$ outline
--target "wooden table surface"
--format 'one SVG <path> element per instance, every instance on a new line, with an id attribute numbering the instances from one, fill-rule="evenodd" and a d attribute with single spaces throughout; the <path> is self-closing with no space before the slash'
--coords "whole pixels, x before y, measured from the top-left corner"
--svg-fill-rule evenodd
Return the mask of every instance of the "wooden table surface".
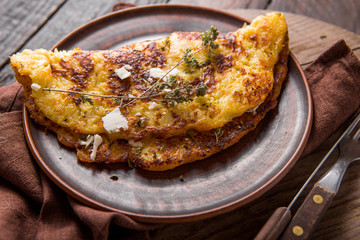
<path id="1" fill-rule="evenodd" d="M 156 0 L 140 1 L 127 1 L 138 5 L 159 4 L 192 4 L 222 9 L 246 18 L 250 20 L 256 16 L 272 10 L 284 11 L 289 25 L 290 48 L 304 68 L 322 52 L 338 39 L 344 38 L 350 47 L 354 49 L 359 58 L 360 36 L 360 26 L 359 21 L 360 1 L 354 0 L 341 1 L 333 0 L 307 0 L 297 1 L 275 0 L 247 0 L 239 1 L 223 0 L 219 1 L 191 0 Z M 113 0 L 106 1 L 50 0 L 23 1 L 19 0 L 1 0 L 0 8 L 0 86 L 8 85 L 15 81 L 15 77 L 9 65 L 8 56 L 25 48 L 42 48 L 49 49 L 62 38 L 73 30 L 89 21 L 108 13 L 112 11 L 113 4 L 117 2 Z M 253 202 L 228 213 L 200 221 L 167 225 L 151 233 L 151 239 L 252 239 L 275 209 L 281 206 L 287 206 L 310 174 L 339 135 L 340 131 L 328 140 L 310 156 L 298 162 L 292 169 L 275 187 Z M 348 169 L 339 192 L 313 235 L 311 239 L 358 239 L 360 232 L 360 164 L 355 163 Z M 331 158 L 315 177 L 315 181 L 323 174 L 335 159 Z M 303 195 L 294 207 L 295 210 L 305 196 Z"/>

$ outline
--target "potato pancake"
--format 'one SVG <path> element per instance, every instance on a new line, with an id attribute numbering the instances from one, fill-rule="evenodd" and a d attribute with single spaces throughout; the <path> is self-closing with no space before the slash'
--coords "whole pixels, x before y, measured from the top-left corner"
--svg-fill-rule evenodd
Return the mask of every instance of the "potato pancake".
<path id="1" fill-rule="evenodd" d="M 127 161 L 139 167 L 150 170 L 159 171 L 170 169 L 185 163 L 205 158 L 226 148 L 237 142 L 241 137 L 254 128 L 270 109 L 274 108 L 287 72 L 288 44 L 287 26 L 283 13 L 270 13 L 258 17 L 250 24 L 234 32 L 217 35 L 216 29 L 202 34 L 195 32 L 176 32 L 163 39 L 130 44 L 116 50 L 88 51 L 77 49 L 70 51 L 25 50 L 12 56 L 10 60 L 18 80 L 23 85 L 26 92 L 25 103 L 32 118 L 57 133 L 59 141 L 66 145 L 77 149 L 77 156 L 80 161 L 113 163 Z"/>

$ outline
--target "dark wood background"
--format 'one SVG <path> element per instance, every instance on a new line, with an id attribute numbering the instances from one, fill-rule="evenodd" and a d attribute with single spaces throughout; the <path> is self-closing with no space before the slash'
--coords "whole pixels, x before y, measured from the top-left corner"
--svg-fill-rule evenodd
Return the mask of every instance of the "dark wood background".
<path id="1" fill-rule="evenodd" d="M 56 42 L 76 28 L 95 18 L 99 17 L 112 11 L 113 4 L 119 1 L 113 0 L 102 1 L 94 0 L 81 1 L 77 0 L 33 0 L 29 1 L 17 0 L 1 0 L 0 6 L 0 85 L 7 85 L 11 83 L 15 80 L 8 64 L 8 56 L 24 48 L 51 48 Z M 356 0 L 345 0 L 343 1 L 335 0 L 247 0 L 137 0 L 133 1 L 122 1 L 133 3 L 139 6 L 151 4 L 188 4 L 205 6 L 220 9 L 262 9 L 275 10 L 289 12 L 307 16 L 333 24 L 358 34 L 360 33 L 360 18 L 358 13 L 360 12 L 360 1 Z"/>
<path id="2" fill-rule="evenodd" d="M 49 49 L 70 32 L 89 21 L 111 12 L 114 4 L 118 1 L 112 0 L 103 1 L 97 0 L 82 1 L 78 0 L 33 0 L 29 1 L 21 0 L 1 0 L 0 5 L 0 86 L 11 84 L 15 79 L 8 60 L 9 55 L 26 48 L 32 49 L 41 48 Z M 251 204 L 247 205 L 228 213 L 201 221 L 168 225 L 151 233 L 152 239 L 250 239 L 259 231 L 258 226 L 263 224 L 275 208 L 282 206 L 286 206 L 315 167 L 315 159 L 320 159 L 329 148 L 330 144 L 336 140 L 336 136 L 325 144 L 312 156 L 299 162 L 283 180 L 271 190 Z M 140 0 L 136 1 L 126 1 L 140 6 L 151 4 L 188 4 L 205 6 L 230 11 L 236 14 L 246 13 L 240 9 L 261 9 L 282 11 L 310 17 L 332 24 L 360 35 L 360 23 L 359 19 L 360 5 L 359 0 L 229 0 Z M 358 239 L 360 232 L 360 189 L 360 165 L 354 165 L 347 172 L 340 190 L 333 203 L 314 235 L 312 239 Z M 314 32 L 314 40 L 303 39 L 312 34 L 311 20 L 303 18 L 297 18 L 289 14 L 289 27 L 298 26 L 297 31 L 291 31 L 293 39 L 304 37 L 299 41 L 293 42 L 292 49 L 301 63 L 305 63 L 317 56 L 328 45 L 321 48 L 316 48 L 322 30 Z M 325 25 L 327 32 L 334 30 L 333 36 L 339 34 L 348 36 L 350 45 L 357 48 L 360 46 L 360 36 Z M 331 44 L 335 38 L 330 38 L 330 36 L 321 43 Z M 111 235 L 114 239 L 118 238 L 118 232 L 114 228 Z M 251 17 L 259 12 L 249 11 L 247 17 Z M 323 173 L 329 165 L 331 161 L 319 172 Z M 302 37 L 303 31 L 307 31 L 307 35 Z M 322 24 L 318 24 L 317 29 L 321 29 Z"/>

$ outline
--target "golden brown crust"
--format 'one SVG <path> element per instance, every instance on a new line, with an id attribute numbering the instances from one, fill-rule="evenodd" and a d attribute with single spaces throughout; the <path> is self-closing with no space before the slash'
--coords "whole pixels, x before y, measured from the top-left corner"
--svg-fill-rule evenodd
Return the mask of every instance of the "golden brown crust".
<path id="1" fill-rule="evenodd" d="M 200 33 L 174 33 L 165 38 L 131 44 L 115 50 L 97 51 L 83 51 L 79 49 L 68 51 L 25 50 L 21 53 L 14 54 L 10 59 L 11 63 L 21 75 L 31 75 L 32 83 L 48 90 L 32 92 L 36 103 L 41 111 L 54 122 L 73 131 L 85 134 L 107 133 L 111 138 L 140 140 L 159 136 L 166 138 L 184 134 L 188 130 L 206 131 L 220 127 L 233 119 L 254 108 L 264 101 L 273 87 L 273 68 L 278 59 L 278 55 L 281 50 L 286 30 L 286 24 L 283 14 L 272 13 L 258 18 L 250 25 L 231 33 L 221 35 L 214 43 L 218 47 L 210 52 L 202 44 Z M 112 132 L 105 129 L 101 119 L 118 107 L 127 121 L 126 127 Z M 141 117 L 147 118 L 147 123 L 140 127 L 137 124 Z M 196 59 L 183 59 L 190 52 L 196 53 Z M 161 79 L 173 66 L 176 71 L 165 78 Z M 206 87 L 206 94 L 199 96 L 197 90 Z M 99 97 L 93 96 L 87 102 L 86 94 L 95 94 Z M 109 98 L 101 97 L 105 95 L 116 96 Z M 135 97 L 141 98 L 136 100 L 131 100 Z M 176 77 L 175 83 L 171 77 Z"/>
<path id="2" fill-rule="evenodd" d="M 287 75 L 288 47 L 288 40 L 287 35 L 273 72 L 274 79 L 273 86 L 263 86 L 254 92 L 261 94 L 267 94 L 266 100 L 253 111 L 245 113 L 229 122 L 222 127 L 206 131 L 198 131 L 191 129 L 184 134 L 174 136 L 168 135 L 167 127 L 155 128 L 150 129 L 154 132 L 146 138 L 142 137 L 148 134 L 148 129 L 138 126 L 137 132 L 132 134 L 133 142 L 113 138 L 107 134 L 100 134 L 103 140 L 97 151 L 95 160 L 91 160 L 92 148 L 78 143 L 86 139 L 86 135 L 74 132 L 70 129 L 58 125 L 46 117 L 39 109 L 34 100 L 32 94 L 30 77 L 18 73 L 17 69 L 13 67 L 17 79 L 24 87 L 26 96 L 24 100 L 30 115 L 36 122 L 55 132 L 60 142 L 68 147 L 76 148 L 78 160 L 85 162 L 102 162 L 106 163 L 129 162 L 134 166 L 154 171 L 161 171 L 173 168 L 180 165 L 208 157 L 227 148 L 240 140 L 245 134 L 254 129 L 270 110 L 276 107 L 282 84 Z M 145 52 L 132 51 L 127 54 L 123 51 L 114 50 L 103 53 L 110 66 L 130 64 L 136 69 L 139 63 L 138 70 L 133 72 L 132 80 L 138 90 L 144 91 L 144 82 L 139 80 L 147 71 L 141 73 L 141 65 L 146 64 L 153 66 L 161 66 L 165 64 L 166 59 L 155 43 L 147 45 Z M 79 91 L 87 86 L 86 78 L 94 70 L 94 64 L 90 58 L 91 52 L 83 52 L 79 51 L 70 59 L 76 60 L 78 64 L 76 68 L 69 67 L 66 61 L 60 61 L 58 65 L 51 65 L 52 74 L 62 76 L 67 75 L 76 85 Z M 211 92 L 211 87 L 216 81 L 213 77 L 213 71 L 222 72 L 233 66 L 233 59 L 231 55 L 224 56 L 219 54 L 214 65 L 206 67 L 201 77 L 193 80 L 192 84 L 207 83 Z M 130 85 L 128 81 L 119 81 L 118 76 L 112 73 L 114 69 L 109 67 L 109 79 L 108 84 L 113 94 L 121 95 L 128 91 Z M 218 38 L 225 40 L 220 43 L 235 50 L 236 44 L 232 34 L 223 34 Z M 182 128 L 185 121 L 173 113 L 174 122 L 171 128 Z M 199 39 L 198 33 L 182 33 L 178 36 L 187 39 Z M 238 98 L 257 99 L 257 94 L 249 93 L 245 97 L 240 92 Z M 256 43 L 259 39 L 255 36 L 251 39 Z M 75 97 L 72 101 L 78 101 Z M 244 70 L 240 68 L 240 73 Z"/>
<path id="3" fill-rule="evenodd" d="M 277 98 L 280 92 L 282 84 L 287 74 L 288 48 L 287 40 L 281 53 L 279 60 L 274 69 L 274 86 L 273 90 L 264 103 L 257 108 L 255 113 L 249 112 L 233 120 L 221 128 L 221 132 L 216 133 L 217 129 L 205 132 L 189 131 L 184 135 L 177 136 L 166 139 L 160 137 L 149 139 L 150 143 L 142 143 L 150 146 L 145 154 L 139 147 L 133 147 L 125 140 L 111 140 L 105 134 L 101 135 L 104 141 L 100 146 L 97 152 L 95 162 L 113 163 L 129 161 L 132 165 L 149 170 L 158 171 L 170 169 L 183 164 L 208 157 L 232 145 L 240 140 L 243 136 L 256 127 L 261 120 L 265 117 L 266 113 L 275 107 L 277 103 Z M 31 116 L 38 123 L 45 126 L 56 133 L 60 142 L 66 146 L 76 148 L 78 160 L 86 162 L 93 162 L 90 158 L 91 148 L 86 148 L 82 145 L 77 144 L 80 139 L 85 137 L 78 134 L 73 134 L 68 129 L 58 126 L 44 116 L 37 107 L 29 93 L 30 88 L 26 87 L 28 84 L 24 84 L 28 96 L 24 100 Z M 17 76 L 22 83 L 30 82 L 26 76 Z M 150 160 L 143 158 L 144 154 L 150 156 Z M 173 154 L 179 152 L 180 148 L 181 154 Z"/>

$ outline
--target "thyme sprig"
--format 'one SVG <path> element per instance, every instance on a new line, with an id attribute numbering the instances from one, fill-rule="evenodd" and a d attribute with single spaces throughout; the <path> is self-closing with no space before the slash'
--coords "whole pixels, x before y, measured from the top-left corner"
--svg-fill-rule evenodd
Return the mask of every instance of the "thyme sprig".
<path id="1" fill-rule="evenodd" d="M 215 134 L 216 142 L 218 142 L 220 137 L 222 136 L 224 132 L 222 128 L 220 127 L 216 129 L 215 130 Z"/>
<path id="2" fill-rule="evenodd" d="M 211 60 L 209 59 L 206 60 L 201 63 L 199 63 L 195 55 L 197 53 L 206 49 L 203 46 L 202 48 L 193 53 L 192 52 L 190 48 L 187 48 L 185 51 L 184 57 L 184 61 L 187 65 L 188 67 L 193 68 L 200 68 L 208 65 L 211 64 Z"/>
<path id="3" fill-rule="evenodd" d="M 218 38 L 219 32 L 216 27 L 212 26 L 211 25 L 210 29 L 205 32 L 201 34 L 202 40 L 202 45 L 205 47 L 209 45 L 209 55 L 210 57 L 214 57 L 215 53 L 211 50 L 214 50 L 218 48 L 219 46 L 220 45 L 213 42 Z"/>
<path id="4" fill-rule="evenodd" d="M 97 97 L 104 98 L 124 99 L 126 100 L 133 99 L 137 100 L 138 99 L 145 99 L 151 97 L 155 97 L 163 95 L 164 94 L 155 94 L 148 96 L 130 96 L 106 95 L 96 94 L 90 93 L 77 91 L 67 90 L 58 89 L 48 88 L 42 88 L 43 91 L 56 92 L 60 92 L 74 94 L 79 94 L 82 100 L 85 101 L 89 101 L 87 96 Z"/>
<path id="5" fill-rule="evenodd" d="M 177 103 L 193 101 L 192 100 L 190 97 L 190 94 L 192 90 L 193 86 L 190 84 L 186 84 L 183 86 L 179 86 L 174 89 L 173 90 L 166 93 L 164 97 L 164 102 L 172 106 L 173 106 Z"/>
<path id="6" fill-rule="evenodd" d="M 219 32 L 216 27 L 212 26 L 211 25 L 210 29 L 205 32 L 201 34 L 202 42 L 202 47 L 198 50 L 193 53 L 192 52 L 190 48 L 186 48 L 184 56 L 183 58 L 188 67 L 196 68 L 200 68 L 208 65 L 212 63 L 210 59 L 205 60 L 204 62 L 200 63 L 199 62 L 196 57 L 195 54 L 201 51 L 208 49 L 208 55 L 211 59 L 212 58 L 216 55 L 215 54 L 213 50 L 217 49 L 219 46 L 219 44 L 213 42 L 218 38 Z"/>
<path id="7" fill-rule="evenodd" d="M 88 102 L 92 105 L 94 104 L 94 100 L 89 97 L 113 98 L 115 102 L 120 102 L 120 108 L 123 108 L 133 103 L 139 99 L 148 99 L 160 96 L 164 96 L 164 102 L 171 105 L 192 100 L 190 96 L 193 91 L 193 86 L 190 84 L 177 85 L 178 81 L 176 76 L 168 77 L 169 73 L 185 62 L 188 68 L 200 68 L 211 64 L 210 58 L 200 63 L 199 62 L 195 55 L 200 52 L 208 49 L 208 54 L 211 59 L 215 54 L 213 50 L 218 49 L 219 45 L 213 42 L 218 38 L 219 32 L 216 27 L 212 26 L 211 28 L 205 32 L 201 34 L 202 41 L 201 48 L 193 52 L 190 48 L 186 49 L 183 57 L 168 71 L 161 77 L 156 80 L 150 87 L 138 96 L 129 96 L 107 95 L 88 93 L 84 92 L 49 88 L 42 88 L 43 91 L 63 92 L 73 94 L 78 94 L 83 102 Z M 197 85 L 195 90 L 196 96 L 204 96 L 208 88 L 205 84 L 201 83 Z M 131 100 L 124 105 L 123 100 Z"/>
<path id="8" fill-rule="evenodd" d="M 202 41 L 203 46 L 208 46 L 206 45 L 210 44 L 210 47 L 214 49 L 218 48 L 219 46 L 218 44 L 214 44 L 214 42 L 217 38 L 219 34 L 219 32 L 217 28 L 213 26 L 211 26 L 210 29 L 205 32 L 201 34 Z"/>
<path id="9" fill-rule="evenodd" d="M 83 103 L 89 102 L 90 105 L 94 105 L 94 100 L 91 98 L 85 95 L 80 95 L 81 100 L 82 98 Z"/>

